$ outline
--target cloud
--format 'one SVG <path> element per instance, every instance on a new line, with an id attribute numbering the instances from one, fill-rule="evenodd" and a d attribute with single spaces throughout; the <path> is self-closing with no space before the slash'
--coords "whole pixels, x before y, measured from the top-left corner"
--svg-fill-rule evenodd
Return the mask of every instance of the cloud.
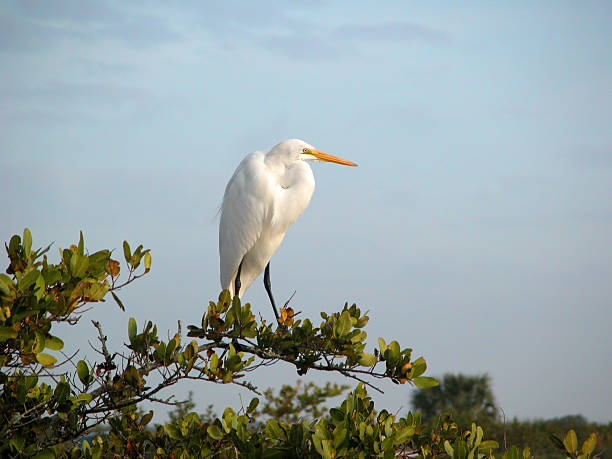
<path id="1" fill-rule="evenodd" d="M 450 42 L 450 38 L 447 34 L 432 28 L 418 24 L 409 22 L 396 22 L 394 23 L 370 24 L 351 24 L 338 27 L 333 31 L 332 36 L 339 39 L 346 40 L 361 40 L 368 41 L 375 40 L 389 42 L 405 41 L 422 42 L 438 44 Z"/>
<path id="2" fill-rule="evenodd" d="M 52 2 L 42 2 L 34 0 L 22 0 L 18 1 L 9 2 L 12 7 L 13 11 L 22 17 L 26 17 L 35 21 L 59 21 L 75 23 L 87 23 L 117 21 L 121 20 L 122 14 L 108 2 L 84 2 L 80 0 L 63 0 Z"/>
<path id="3" fill-rule="evenodd" d="M 412 23 L 353 24 L 344 25 L 325 29 L 315 24 L 304 23 L 299 27 L 294 27 L 282 34 L 270 32 L 265 33 L 257 38 L 257 42 L 268 50 L 281 53 L 293 58 L 313 59 L 320 60 L 359 55 L 362 51 L 364 43 L 376 42 L 390 45 L 400 42 L 411 42 L 426 43 L 438 45 L 450 42 L 450 38 L 445 34 L 432 28 Z"/>
<path id="4" fill-rule="evenodd" d="M 38 51 L 45 50 L 67 39 L 76 39 L 82 42 L 95 42 L 101 40 L 116 40 L 121 41 L 133 47 L 153 46 L 162 43 L 182 40 L 183 36 L 174 29 L 167 20 L 145 11 L 131 10 L 121 10 L 108 3 L 96 2 L 83 2 L 74 0 L 57 2 L 16 2 L 4 6 L 0 14 L 0 52 L 16 53 L 26 51 Z"/>
<path id="5" fill-rule="evenodd" d="M 271 52 L 293 58 L 311 60 L 331 59 L 359 54 L 361 48 L 364 42 L 376 41 L 385 43 L 408 42 L 406 41 L 435 44 L 443 44 L 450 41 L 450 37 L 445 33 L 434 28 L 411 22 L 400 22 L 369 24 L 324 25 L 324 22 L 304 19 L 304 9 L 308 13 L 307 17 L 312 17 L 316 11 L 327 4 L 324 0 L 306 3 L 294 2 L 280 4 L 263 2 L 254 4 L 246 3 L 238 9 L 227 3 L 205 3 L 189 4 L 188 8 L 192 15 L 194 27 L 206 32 L 211 39 L 227 49 L 235 49 L 239 46 L 249 46 L 254 44 Z"/>
<path id="6" fill-rule="evenodd" d="M 84 2 L 77 0 L 65 0 L 58 2 L 37 2 L 27 1 L 6 4 L 0 8 L 0 52 L 17 53 L 27 51 L 42 51 L 65 41 L 76 40 L 84 44 L 113 40 L 134 48 L 156 46 L 167 43 L 202 39 L 209 40 L 224 49 L 255 45 L 274 53 L 297 59 L 314 60 L 337 58 L 359 54 L 364 43 L 375 41 L 384 43 L 411 42 L 438 44 L 448 42 L 449 38 L 445 33 L 424 25 L 408 22 L 369 24 L 349 24 L 329 26 L 304 18 L 305 8 L 309 14 L 323 6 L 325 2 L 279 4 L 266 2 L 254 4 L 246 3 L 239 8 L 224 2 L 188 2 L 177 5 L 162 3 L 140 3 Z M 204 31 L 208 37 L 189 36 L 194 31 Z M 180 28 L 172 26 L 177 20 L 189 26 Z"/>
<path id="7" fill-rule="evenodd" d="M 363 44 L 374 42 L 391 45 L 400 42 L 410 42 L 427 43 L 437 45 L 450 42 L 450 38 L 445 34 L 434 29 L 411 23 L 359 24 L 343 25 L 335 28 L 325 29 L 313 24 L 303 23 L 301 26 L 287 29 L 283 32 L 243 30 L 243 34 L 251 36 L 250 40 L 270 51 L 279 53 L 292 58 L 298 58 L 312 60 L 332 59 L 362 54 Z"/>
<path id="8" fill-rule="evenodd" d="M 274 35 L 268 35 L 257 39 L 258 43 L 268 50 L 280 53 L 290 57 L 312 60 L 329 59 L 339 57 L 343 54 L 342 48 L 331 42 L 312 35 L 308 36 L 295 34 L 288 35 L 276 34 Z"/>

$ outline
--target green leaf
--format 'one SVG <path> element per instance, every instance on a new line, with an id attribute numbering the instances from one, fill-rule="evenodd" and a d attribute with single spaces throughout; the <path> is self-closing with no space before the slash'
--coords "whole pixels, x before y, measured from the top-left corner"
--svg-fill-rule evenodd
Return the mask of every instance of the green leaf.
<path id="1" fill-rule="evenodd" d="M 32 270 L 28 272 L 19 280 L 18 285 L 20 291 L 25 291 L 31 286 L 35 284 L 38 278 L 42 274 L 37 270 Z"/>
<path id="2" fill-rule="evenodd" d="M 102 283 L 90 284 L 86 290 L 86 295 L 90 300 L 94 301 L 98 301 L 102 299 L 106 294 L 108 292 L 109 286 L 108 282 L 106 280 Z"/>
<path id="3" fill-rule="evenodd" d="M 123 244 L 123 250 L 125 259 L 128 264 L 130 263 L 131 259 L 131 254 L 130 247 L 127 241 L 124 241 Z"/>
<path id="4" fill-rule="evenodd" d="M 554 446 L 563 451 L 565 451 L 565 447 L 562 440 L 557 436 L 554 434 L 550 434 L 548 438 Z"/>
<path id="5" fill-rule="evenodd" d="M 332 444 L 332 440 L 322 440 L 321 443 L 323 450 L 323 458 L 326 459 L 331 459 L 336 456 L 335 455 L 335 449 Z"/>
<path id="6" fill-rule="evenodd" d="M 343 427 L 336 428 L 333 434 L 333 445 L 336 449 L 340 447 L 346 438 L 347 436 L 347 429 Z"/>
<path id="7" fill-rule="evenodd" d="M 414 384 L 418 387 L 422 389 L 424 389 L 434 387 L 439 385 L 439 383 L 435 378 L 431 377 L 425 377 L 421 376 L 413 379 Z"/>
<path id="8" fill-rule="evenodd" d="M 41 274 L 37 279 L 35 283 L 35 296 L 40 302 L 40 300 L 45 294 L 45 280 L 44 278 Z"/>
<path id="9" fill-rule="evenodd" d="M 28 390 L 31 389 L 36 386 L 37 382 L 38 382 L 38 378 L 35 374 L 31 376 L 25 376 L 23 381 L 26 389 Z"/>
<path id="10" fill-rule="evenodd" d="M 17 254 L 14 252 L 18 252 L 21 244 L 21 237 L 18 235 L 13 235 L 10 240 L 9 245 L 8 252 L 10 253 Z"/>
<path id="11" fill-rule="evenodd" d="M 163 426 L 166 433 L 167 433 L 169 437 L 175 440 L 180 440 L 182 436 L 180 430 L 176 425 L 171 424 L 167 424 Z"/>
<path id="12" fill-rule="evenodd" d="M 252 399 L 247 408 L 247 413 L 250 413 L 254 411 L 257 407 L 259 403 L 259 399 L 256 397 Z"/>
<path id="13" fill-rule="evenodd" d="M 208 425 L 207 431 L 208 435 L 215 440 L 220 440 L 223 438 L 224 434 L 222 430 L 217 426 L 217 425 L 213 424 L 209 426 Z"/>
<path id="14" fill-rule="evenodd" d="M 411 363 L 413 366 L 410 375 L 410 377 L 415 378 L 422 375 L 426 370 L 427 366 L 425 359 L 422 357 L 420 357 Z"/>
<path id="15" fill-rule="evenodd" d="M 482 440 L 484 434 L 483 430 L 479 425 L 476 429 L 476 439 L 474 443 L 474 446 L 477 447 L 479 446 Z"/>
<path id="16" fill-rule="evenodd" d="M 146 426 L 152 419 L 154 415 L 154 413 L 151 409 L 149 412 L 142 417 L 140 424 L 142 425 L 140 426 Z"/>
<path id="17" fill-rule="evenodd" d="M 54 395 L 58 402 L 62 402 L 66 400 L 70 394 L 70 386 L 67 382 L 63 381 L 60 381 L 57 385 L 54 391 Z"/>
<path id="18" fill-rule="evenodd" d="M 578 442 L 576 434 L 574 430 L 570 429 L 567 433 L 563 441 L 566 451 L 573 455 L 577 451 L 578 447 Z"/>
<path id="19" fill-rule="evenodd" d="M 444 448 L 446 452 L 451 458 L 454 457 L 454 450 L 452 446 L 450 444 L 448 440 L 447 439 L 444 443 Z"/>
<path id="20" fill-rule="evenodd" d="M 84 242 L 83 233 L 84 232 L 80 231 L 79 244 L 78 243 L 77 253 L 82 256 L 84 255 Z"/>
<path id="21" fill-rule="evenodd" d="M 61 350 L 64 346 L 64 342 L 59 338 L 54 336 L 50 336 L 45 338 L 45 348 L 46 348 L 53 350 Z"/>
<path id="22" fill-rule="evenodd" d="M 345 419 L 345 413 L 341 409 L 335 408 L 331 408 L 330 411 L 330 415 L 334 424 L 337 424 L 341 422 Z"/>
<path id="23" fill-rule="evenodd" d="M 216 373 L 218 364 L 218 357 L 216 353 L 213 353 L 210 359 L 209 368 L 212 374 Z"/>
<path id="24" fill-rule="evenodd" d="M 62 275 L 59 269 L 55 266 L 51 265 L 47 265 L 42 271 L 43 277 L 44 277 L 44 281 L 46 285 L 52 285 L 60 281 Z"/>
<path id="25" fill-rule="evenodd" d="M 230 358 L 235 355 L 236 355 L 236 350 L 233 344 L 231 343 L 229 343 L 227 356 Z"/>
<path id="26" fill-rule="evenodd" d="M 499 446 L 498 442 L 497 442 L 493 440 L 485 440 L 480 443 L 479 447 L 479 451 L 484 452 L 488 452 L 498 448 Z"/>
<path id="27" fill-rule="evenodd" d="M 57 362 L 56 358 L 48 354 L 44 353 L 38 353 L 37 355 L 36 353 L 36 358 L 39 363 L 46 367 L 51 367 Z"/>
<path id="28" fill-rule="evenodd" d="M 27 228 L 25 228 L 23 234 L 23 246 L 26 258 L 27 256 L 28 258 L 31 252 L 32 240 L 32 236 L 30 230 Z"/>
<path id="29" fill-rule="evenodd" d="M 139 245 L 132 255 L 130 262 L 131 265 L 133 269 L 137 269 L 140 264 L 143 254 L 141 251 L 143 246 Z"/>
<path id="30" fill-rule="evenodd" d="M 359 360 L 359 364 L 366 367 L 370 367 L 374 366 L 377 362 L 378 361 L 377 357 L 373 355 L 366 352 L 363 352 L 360 357 Z"/>
<path id="31" fill-rule="evenodd" d="M 128 365 L 125 369 L 123 375 L 125 379 L 125 381 L 133 386 L 138 386 L 141 380 L 137 368 L 132 365 Z"/>
<path id="32" fill-rule="evenodd" d="M 229 426 L 233 423 L 231 422 L 236 418 L 236 414 L 234 410 L 230 407 L 227 407 L 224 411 L 222 417 L 222 423 L 228 428 L 224 428 L 228 434 L 230 430 Z"/>
<path id="33" fill-rule="evenodd" d="M 396 341 L 392 341 L 387 347 L 387 348 L 383 354 L 384 358 L 389 366 L 392 367 L 396 365 L 400 362 L 401 356 L 399 345 Z"/>
<path id="34" fill-rule="evenodd" d="M 6 275 L 4 274 L 0 274 L 0 292 L 6 295 L 10 295 L 13 287 L 13 283 L 11 279 Z"/>
<path id="35" fill-rule="evenodd" d="M 241 359 L 239 355 L 234 355 L 232 356 L 227 358 L 225 366 L 228 369 L 232 371 L 238 371 L 242 367 L 242 363 Z"/>
<path id="36" fill-rule="evenodd" d="M 587 440 L 585 440 L 581 449 L 581 453 L 584 454 L 591 454 L 594 450 L 597 444 L 597 434 L 595 433 L 591 433 L 591 434 Z"/>
<path id="37" fill-rule="evenodd" d="M 37 330 L 34 331 L 35 337 L 34 345 L 33 350 L 33 352 L 37 354 L 41 352 L 45 349 L 45 345 L 46 339 L 43 333 Z"/>
<path id="38" fill-rule="evenodd" d="M 229 304 L 231 300 L 231 296 L 230 295 L 229 290 L 226 289 L 222 291 L 219 296 L 219 303 L 224 304 Z"/>
<path id="39" fill-rule="evenodd" d="M 166 348 L 165 357 L 166 360 L 171 360 L 172 356 L 177 344 L 175 339 L 171 339 L 168 343 Z"/>
<path id="40" fill-rule="evenodd" d="M 387 346 L 383 338 L 379 337 L 378 340 L 378 342 L 381 354 L 384 354 L 387 348 Z"/>
<path id="41" fill-rule="evenodd" d="M 396 430 L 394 443 L 397 445 L 397 444 L 401 444 L 405 443 L 408 438 L 413 436 L 415 433 L 415 427 L 413 426 L 409 426 L 397 431 Z"/>
<path id="42" fill-rule="evenodd" d="M 137 333 L 137 326 L 136 322 L 134 318 L 130 317 L 128 323 L 128 336 L 131 344 L 132 344 Z"/>
<path id="43" fill-rule="evenodd" d="M 351 320 L 350 313 L 345 309 L 339 317 L 334 328 L 335 328 L 335 332 L 337 337 L 342 337 L 350 331 L 351 327 Z"/>
<path id="44" fill-rule="evenodd" d="M 277 420 L 275 419 L 269 419 L 266 424 L 265 430 L 267 435 L 273 439 L 278 440 L 282 439 L 284 437 L 283 432 Z"/>
<path id="45" fill-rule="evenodd" d="M 50 249 L 50 247 L 54 244 L 52 243 L 45 248 L 44 249 L 40 248 L 35 252 L 35 259 L 36 259 L 47 253 Z"/>
<path id="46" fill-rule="evenodd" d="M 145 272 L 146 272 L 150 271 L 152 259 L 151 261 L 151 255 L 149 251 L 147 251 L 144 255 L 144 262 Z"/>
<path id="47" fill-rule="evenodd" d="M 113 298 L 118 305 L 122 311 L 125 311 L 125 308 L 122 302 L 117 295 L 113 292 L 111 292 Z"/>
<path id="48" fill-rule="evenodd" d="M 77 364 L 77 373 L 80 380 L 83 384 L 88 384 L 90 375 L 88 366 L 86 362 L 82 360 L 80 360 Z"/>
<path id="49" fill-rule="evenodd" d="M 89 260 L 88 256 L 81 255 L 77 252 L 72 255 L 69 263 L 70 269 L 71 274 L 75 277 L 84 277 L 84 276 L 89 264 Z"/>
<path id="50" fill-rule="evenodd" d="M 18 334 L 15 330 L 9 327 L 1 326 L 0 327 L 0 343 L 9 339 L 16 338 Z"/>
<path id="51" fill-rule="evenodd" d="M 104 272 L 109 262 L 110 256 L 110 252 L 107 250 L 102 250 L 92 254 L 88 256 L 89 260 L 89 271 L 95 274 Z"/>
<path id="52" fill-rule="evenodd" d="M 90 403 L 93 397 L 91 394 L 87 393 L 81 393 L 76 399 L 80 401 L 84 403 L 82 404 L 86 404 Z"/>

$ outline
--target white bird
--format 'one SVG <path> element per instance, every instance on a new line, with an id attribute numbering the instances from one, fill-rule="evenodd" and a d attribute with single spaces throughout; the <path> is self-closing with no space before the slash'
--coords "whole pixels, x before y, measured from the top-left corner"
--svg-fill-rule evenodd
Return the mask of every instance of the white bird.
<path id="1" fill-rule="evenodd" d="M 314 175 L 307 161 L 316 160 L 331 162 L 351 166 L 357 166 L 352 162 L 318 151 L 311 145 L 299 139 L 289 139 L 278 144 L 266 153 L 257 151 L 246 156 L 237 167 L 226 187 L 223 199 L 219 229 L 220 275 L 221 287 L 240 297 L 265 268 L 264 285 L 277 318 L 279 317 L 272 293 L 270 279 L 270 259 L 281 243 L 288 229 L 307 208 L 315 187 Z"/>

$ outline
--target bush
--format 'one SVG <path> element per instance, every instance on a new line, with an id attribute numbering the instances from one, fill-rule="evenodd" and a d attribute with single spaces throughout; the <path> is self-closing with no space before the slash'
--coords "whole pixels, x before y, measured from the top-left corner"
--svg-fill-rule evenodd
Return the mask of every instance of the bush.
<path id="1" fill-rule="evenodd" d="M 374 381 L 384 379 L 425 388 L 437 385 L 436 379 L 424 375 L 427 365 L 422 357 L 413 359 L 411 349 L 379 338 L 377 348 L 367 352 L 365 327 L 369 318 L 355 305 L 346 305 L 338 312 L 321 314 L 322 322 L 317 326 L 308 319 L 297 320 L 291 308 L 282 308 L 280 323 L 257 322 L 249 305 L 223 291 L 216 301 L 211 301 L 198 324 L 188 326 L 189 341 L 184 343 L 181 328 L 166 342 L 158 336 L 156 325 L 148 321 L 140 327 L 132 317 L 127 321 L 128 348 L 109 351 L 101 322 L 92 322 L 98 334 L 98 359 L 92 363 L 69 356 L 59 359 L 50 352 L 62 350 L 65 338 L 54 335 L 53 324 L 79 325 L 87 309 L 112 297 L 121 310 L 125 308 L 117 293 L 150 271 L 152 254 L 140 245 L 134 251 L 127 242 L 123 242 L 124 269 L 108 249 L 87 254 L 82 233 L 77 244 L 61 251 L 59 263 L 50 263 L 46 256 L 49 248 L 33 250 L 31 232 L 26 229 L 21 237 L 15 234 L 6 246 L 10 263 L 6 274 L 0 274 L 0 411 L 2 416 L 0 450 L 2 457 L 190 457 L 194 456 L 241 457 L 405 457 L 413 453 L 426 458 L 448 454 L 452 457 L 490 457 L 498 443 L 484 439 L 482 429 L 474 424 L 464 431 L 448 419 L 441 422 L 432 430 L 426 430 L 418 413 L 397 417 L 384 410 L 376 411 L 366 389 L 377 390 Z M 239 385 L 259 394 L 258 389 L 245 376 L 280 360 L 292 364 L 300 376 L 309 371 L 335 372 L 359 383 L 340 404 L 324 413 L 319 407 L 323 400 L 345 388 L 306 386 L 303 392 L 287 392 L 279 399 L 268 392 L 262 411 L 258 411 L 258 397 L 237 412 L 228 407 L 220 417 L 201 416 L 182 407 L 170 423 L 151 428 L 152 412 L 138 410 L 142 401 L 157 401 L 164 390 L 182 380 Z M 97 432 L 103 425 L 109 431 Z"/>

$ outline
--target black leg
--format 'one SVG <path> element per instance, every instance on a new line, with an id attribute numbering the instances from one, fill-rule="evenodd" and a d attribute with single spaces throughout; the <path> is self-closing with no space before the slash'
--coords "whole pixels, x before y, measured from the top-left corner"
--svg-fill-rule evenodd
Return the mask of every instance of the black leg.
<path id="1" fill-rule="evenodd" d="M 270 261 L 265 268 L 264 277 L 264 285 L 269 297 L 277 320 L 277 322 L 280 318 L 275 303 L 272 292 L 270 278 Z"/>
<path id="2" fill-rule="evenodd" d="M 239 295 L 240 290 L 241 286 L 240 277 L 242 264 L 242 260 L 238 268 L 235 280 L 235 286 L 234 284 L 235 290 L 234 295 Z"/>

